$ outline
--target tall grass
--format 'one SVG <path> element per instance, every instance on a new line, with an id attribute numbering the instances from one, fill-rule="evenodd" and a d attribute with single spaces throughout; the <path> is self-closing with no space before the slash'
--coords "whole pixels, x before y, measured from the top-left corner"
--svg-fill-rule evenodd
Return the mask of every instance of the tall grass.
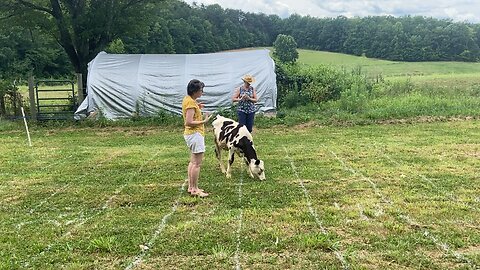
<path id="1" fill-rule="evenodd" d="M 283 70 L 288 74 L 281 74 L 280 79 L 293 75 L 293 79 L 304 83 L 285 89 L 280 80 L 279 96 L 284 99 L 279 102 L 279 119 L 259 119 L 259 123 L 271 125 L 275 123 L 293 125 L 306 122 L 322 124 L 358 124 L 373 123 L 384 120 L 429 118 L 474 117 L 480 117 L 480 63 L 446 62 L 424 62 L 418 63 L 396 62 L 333 53 L 304 50 L 299 50 L 298 67 Z M 336 95 L 326 98 L 321 94 L 330 89 L 335 89 Z M 307 95 L 311 103 L 302 100 Z M 327 80 L 333 73 L 335 80 Z"/>

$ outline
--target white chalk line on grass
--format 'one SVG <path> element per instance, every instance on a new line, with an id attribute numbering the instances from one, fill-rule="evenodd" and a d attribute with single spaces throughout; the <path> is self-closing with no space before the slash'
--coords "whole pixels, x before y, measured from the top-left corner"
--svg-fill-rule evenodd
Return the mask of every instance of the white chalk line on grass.
<path id="1" fill-rule="evenodd" d="M 103 212 L 103 211 L 107 209 L 109 205 L 118 194 L 128 185 L 135 176 L 143 170 L 143 167 L 160 154 L 160 152 L 156 152 L 150 159 L 146 161 L 140 166 L 139 170 L 134 173 L 130 178 L 129 180 L 125 182 L 125 183 L 115 190 L 113 195 L 107 199 L 101 209 L 101 210 L 83 220 L 79 223 L 74 226 L 74 228 L 68 231 L 63 236 L 67 236 L 71 234 L 73 230 L 78 228 L 82 226 L 87 222 Z"/>
<path id="2" fill-rule="evenodd" d="M 442 192 L 444 196 L 449 197 L 450 201 L 453 202 L 457 202 L 466 207 L 476 211 L 479 211 L 479 209 L 475 207 L 473 207 L 464 202 L 456 200 L 454 194 L 451 192 L 447 192 L 442 189 L 431 180 L 424 175 L 419 173 L 416 174 L 412 173 L 413 174 L 428 182 L 436 191 L 438 191 Z M 402 166 L 402 165 L 382 150 L 380 150 L 382 154 L 383 155 L 391 162 L 400 167 Z"/>
<path id="3" fill-rule="evenodd" d="M 55 166 L 64 162 L 74 156 L 72 155 L 74 154 L 72 154 L 68 156 L 59 160 L 56 162 L 50 164 L 40 169 L 45 170 L 53 166 Z"/>
<path id="4" fill-rule="evenodd" d="M 183 183 L 180 189 L 177 197 L 172 207 L 171 211 L 164 216 L 163 217 L 161 221 L 156 228 L 155 232 L 152 234 L 148 242 L 142 245 L 145 248 L 143 248 L 141 253 L 135 257 L 131 263 L 125 268 L 125 270 L 129 270 L 133 269 L 142 262 L 144 257 L 147 255 L 148 251 L 154 244 L 156 240 L 161 233 L 164 229 L 168 220 L 176 211 L 177 210 L 182 193 L 185 189 L 186 184 L 188 180 L 188 179 L 183 182 Z"/>
<path id="5" fill-rule="evenodd" d="M 364 214 L 364 210 L 365 210 L 361 205 L 357 203 L 357 206 L 359 210 L 359 215 L 362 220 L 369 220 L 369 218 Z"/>
<path id="6" fill-rule="evenodd" d="M 464 256 L 450 249 L 447 244 L 440 241 L 432 235 L 429 231 L 425 229 L 423 235 L 429 238 L 439 247 L 446 252 L 454 255 L 454 257 L 469 264 L 470 265 L 476 267 L 477 265 Z M 376 194 L 379 195 L 382 200 L 387 201 L 393 206 L 395 204 L 391 200 L 387 200 L 379 190 L 377 186 L 369 178 L 365 176 L 361 173 L 356 171 L 356 170 L 349 166 L 332 151 L 322 144 L 322 146 L 328 151 L 343 165 L 345 170 L 352 172 L 355 175 L 360 175 L 364 179 L 368 180 L 368 181 L 374 189 Z M 405 220 L 408 225 L 414 227 L 418 227 L 418 223 L 412 218 L 406 214 L 403 214 L 399 216 L 404 220 Z"/>
<path id="7" fill-rule="evenodd" d="M 311 198 L 306 187 L 305 187 L 303 179 L 300 178 L 297 171 L 296 167 L 285 146 L 284 145 L 284 150 L 286 154 L 286 158 L 290 161 L 290 164 L 294 173 L 302 188 L 304 196 L 308 206 L 310 214 L 314 217 L 316 223 L 319 227 L 321 230 L 323 234 L 327 234 L 327 230 L 325 229 L 316 212 L 312 205 Z M 335 248 L 332 247 L 334 253 L 337 258 L 341 263 L 343 268 L 345 269 L 349 269 L 350 267 L 348 263 L 345 259 L 341 252 Z"/>
<path id="8" fill-rule="evenodd" d="M 27 212 L 31 214 L 33 213 L 50 199 L 60 192 L 66 189 L 71 184 L 69 183 L 57 190 L 48 197 L 33 207 L 28 210 Z M 54 163 L 42 168 L 42 171 L 45 170 L 50 167 L 53 166 L 60 164 L 64 162 L 73 156 L 74 155 L 71 155 L 58 161 Z M 19 229 L 28 224 L 34 223 L 37 221 L 33 221 L 29 222 L 21 222 L 15 225 L 16 228 Z M 45 220 L 48 222 L 57 225 L 55 224 L 60 224 L 60 222 L 51 220 Z"/>
<path id="9" fill-rule="evenodd" d="M 152 156 L 149 160 L 146 161 L 140 166 L 139 170 L 134 173 L 127 182 L 122 185 L 120 189 L 119 187 L 114 193 L 103 205 L 101 209 L 92 215 L 84 219 L 80 222 L 76 224 L 69 230 L 59 237 L 57 240 L 62 239 L 70 235 L 71 235 L 72 231 L 77 229 L 90 220 L 107 210 L 108 204 L 113 200 L 115 196 L 119 194 L 123 189 L 138 173 L 142 171 L 143 167 L 156 157 L 160 152 L 157 152 L 156 154 Z M 32 261 L 34 261 L 40 256 L 41 256 L 50 251 L 54 244 L 49 244 L 44 250 L 37 255 L 35 256 L 30 257 Z M 25 261 L 24 266 L 24 267 L 28 267 L 30 263 L 26 262 Z"/>
<path id="10" fill-rule="evenodd" d="M 160 235 L 163 230 L 166 226 L 167 219 L 174 214 L 176 210 L 163 217 L 161 223 L 157 227 L 155 232 L 147 243 L 144 246 L 143 244 L 139 246 L 142 250 L 142 253 L 136 256 L 132 262 L 124 269 L 132 269 L 136 267 L 143 262 L 148 255 L 147 253 L 150 249 L 155 244 L 156 240 Z M 189 224 L 193 224 L 200 223 L 202 219 L 200 215 L 196 215 L 196 218 L 193 220 L 185 222 L 185 225 Z M 216 211 L 216 207 L 214 207 L 204 216 L 211 216 Z M 181 187 L 181 191 L 185 190 L 185 184 Z M 175 204 L 179 205 L 178 204 L 179 196 Z M 173 211 L 173 206 L 172 209 Z"/>
<path id="11" fill-rule="evenodd" d="M 27 212 L 31 214 L 33 213 L 40 207 L 48 201 L 53 197 L 59 193 L 67 189 L 71 184 L 71 182 L 64 185 L 64 186 L 57 190 L 48 197 L 33 207 Z M 21 222 L 16 225 L 16 228 L 19 229 L 25 225 L 30 224 L 32 224 L 37 222 L 40 220 L 36 219 L 38 220 L 27 222 Z M 109 158 L 98 163 L 94 169 L 96 170 L 97 169 L 104 164 L 114 158 L 114 156 L 110 156 Z M 86 177 L 90 172 L 86 173 L 85 173 L 79 177 L 76 181 Z M 68 225 L 75 222 L 80 219 L 73 219 L 74 222 L 70 221 L 64 224 Z M 57 218 L 57 220 L 61 218 L 65 214 L 60 214 Z M 57 221 L 53 224 L 60 224 L 62 223 Z"/>
<path id="12" fill-rule="evenodd" d="M 36 209 L 40 207 L 50 199 L 56 195 L 57 194 L 67 189 L 71 184 L 71 182 L 69 182 L 59 189 L 57 190 L 48 197 L 35 206 L 30 209 L 28 213 L 32 213 L 36 211 Z M 106 163 L 104 162 L 110 161 L 113 157 L 112 155 L 111 157 L 97 164 L 95 170 L 99 168 L 102 165 Z M 91 172 L 87 172 L 78 177 L 76 181 L 86 177 Z"/>
<path id="13" fill-rule="evenodd" d="M 102 208 L 102 209 L 106 209 L 114 198 L 125 188 L 136 175 L 142 171 L 143 167 L 161 153 L 159 152 L 157 152 L 148 160 L 141 165 L 138 171 L 133 174 L 132 177 L 121 186 L 115 190 L 114 194 L 106 201 Z"/>
<path id="14" fill-rule="evenodd" d="M 40 168 L 40 171 L 44 171 L 53 166 L 60 164 L 64 162 L 73 156 L 73 155 L 73 154 L 66 157 L 56 161 L 56 162 L 49 164 L 47 166 Z M 3 192 L 4 187 L 5 188 L 7 187 L 2 183 L 0 186 Z"/>
<path id="15" fill-rule="evenodd" d="M 46 198 L 36 205 L 29 210 L 28 213 L 32 214 L 33 213 L 40 207 L 53 197 L 59 193 L 67 189 L 71 184 L 72 183 L 67 183 L 62 187 L 54 192 L 48 197 Z"/>
<path id="16" fill-rule="evenodd" d="M 26 225 L 35 224 L 41 222 L 42 224 L 45 223 L 52 224 L 57 227 L 67 226 L 73 223 L 75 223 L 82 219 L 84 214 L 82 213 L 81 212 L 80 217 L 64 221 L 58 221 L 63 217 L 67 215 L 61 214 L 56 218 L 58 219 L 42 219 L 44 220 L 39 219 L 31 221 L 23 222 L 20 223 L 15 226 L 17 230 L 23 229 L 21 228 Z"/>
<path id="17" fill-rule="evenodd" d="M 429 238 L 438 246 L 447 253 L 451 253 L 457 260 L 461 260 L 465 261 L 469 264 L 473 263 L 467 258 L 463 256 L 459 253 L 451 250 L 447 244 L 440 241 L 429 232 L 430 231 L 425 230 L 424 232 L 424 236 Z M 424 180 L 430 183 L 432 187 L 437 189 L 438 190 L 439 188 L 435 183 L 428 178 L 422 174 L 418 173 L 417 175 Z M 381 149 L 381 153 L 390 161 L 398 166 L 402 166 L 402 164 L 401 164 L 395 160 L 389 155 L 383 151 Z M 410 217 L 405 215 L 401 215 L 401 218 L 405 220 L 409 225 L 413 226 L 417 225 L 416 224 Z M 444 194 L 449 196 L 453 199 L 453 194 L 451 193 L 443 192 Z M 463 204 L 465 206 L 470 207 L 469 205 Z"/>
<path id="18" fill-rule="evenodd" d="M 439 240 L 427 230 L 426 229 L 423 231 L 423 235 L 428 238 L 432 240 L 432 242 L 440 248 L 446 253 L 448 254 L 452 254 L 457 260 L 466 262 L 467 263 L 472 266 L 476 267 L 477 265 L 471 261 L 471 260 L 459 253 L 451 249 L 447 243 L 442 242 Z M 400 217 L 404 220 L 411 226 L 417 227 L 419 225 L 407 215 L 400 215 Z"/>
<path id="19" fill-rule="evenodd" d="M 385 153 L 386 152 L 381 151 L 384 156 L 391 162 L 400 167 L 403 166 L 400 163 L 395 160 Z M 422 179 L 426 181 L 434 188 L 438 188 L 436 184 L 434 182 L 423 175 L 422 174 L 418 174 Z"/>
<path id="20" fill-rule="evenodd" d="M 367 181 L 374 189 L 375 194 L 380 198 L 381 198 L 383 202 L 391 204 L 392 202 L 385 197 L 383 195 L 379 190 L 376 184 L 367 177 L 366 177 L 362 174 L 357 172 L 357 171 L 350 167 L 346 165 L 344 161 L 337 156 L 333 151 L 329 150 L 326 146 L 322 144 L 322 148 L 323 147 L 333 155 L 342 165 L 345 170 L 350 172 L 354 175 L 360 176 L 362 179 Z"/>
<path id="21" fill-rule="evenodd" d="M 236 270 L 240 270 L 241 268 L 240 260 L 241 244 L 241 237 L 243 218 L 243 208 L 242 204 L 243 190 L 242 191 L 243 183 L 243 175 L 240 176 L 240 181 L 238 187 L 238 196 L 239 210 L 239 214 L 237 218 L 238 225 L 236 233 L 236 249 L 234 257 L 235 267 Z M 242 164 L 242 170 L 243 168 L 243 162 Z"/>

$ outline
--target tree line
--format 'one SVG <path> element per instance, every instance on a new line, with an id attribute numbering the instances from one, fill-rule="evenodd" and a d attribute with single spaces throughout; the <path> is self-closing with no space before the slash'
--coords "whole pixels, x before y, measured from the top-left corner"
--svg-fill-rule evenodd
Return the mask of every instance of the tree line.
<path id="1" fill-rule="evenodd" d="M 74 72 L 86 73 L 87 63 L 103 50 L 114 53 L 204 53 L 238 49 L 246 47 L 271 46 L 279 34 L 292 36 L 300 48 L 337 52 L 396 61 L 480 61 L 480 25 L 470 23 L 416 16 L 393 17 L 389 16 L 372 16 L 360 18 L 348 18 L 341 16 L 334 18 L 318 18 L 296 15 L 283 19 L 277 16 L 245 12 L 233 9 L 225 9 L 218 5 L 190 5 L 178 0 L 155 1 L 151 0 L 120 0 L 114 1 L 92 0 L 3 0 L 0 4 L 0 79 L 22 77 L 29 73 L 39 77 L 68 77 Z"/>

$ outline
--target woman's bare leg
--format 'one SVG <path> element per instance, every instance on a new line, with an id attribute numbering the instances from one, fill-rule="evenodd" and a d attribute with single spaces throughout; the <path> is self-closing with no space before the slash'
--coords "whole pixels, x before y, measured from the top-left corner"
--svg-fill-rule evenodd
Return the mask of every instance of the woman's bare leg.
<path id="1" fill-rule="evenodd" d="M 189 169 L 188 176 L 189 174 L 189 190 L 187 190 L 191 193 L 197 193 L 199 192 L 208 195 L 207 193 L 203 193 L 203 190 L 199 189 L 198 186 L 198 182 L 200 174 L 200 169 L 202 164 L 204 153 L 198 153 L 196 154 L 192 153 L 188 169 Z"/>

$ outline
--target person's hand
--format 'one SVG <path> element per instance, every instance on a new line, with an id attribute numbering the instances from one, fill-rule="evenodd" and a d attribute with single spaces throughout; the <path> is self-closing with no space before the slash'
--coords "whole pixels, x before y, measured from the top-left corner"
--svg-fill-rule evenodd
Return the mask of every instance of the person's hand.
<path id="1" fill-rule="evenodd" d="M 200 109 L 202 109 L 206 106 L 202 103 L 201 102 L 197 103 Z"/>
<path id="2" fill-rule="evenodd" d="M 205 115 L 204 123 L 207 123 L 211 117 L 211 114 L 207 113 L 203 114 Z"/>
<path id="3" fill-rule="evenodd" d="M 242 100 L 246 100 L 244 101 L 249 100 L 249 96 L 245 94 L 242 96 Z"/>

